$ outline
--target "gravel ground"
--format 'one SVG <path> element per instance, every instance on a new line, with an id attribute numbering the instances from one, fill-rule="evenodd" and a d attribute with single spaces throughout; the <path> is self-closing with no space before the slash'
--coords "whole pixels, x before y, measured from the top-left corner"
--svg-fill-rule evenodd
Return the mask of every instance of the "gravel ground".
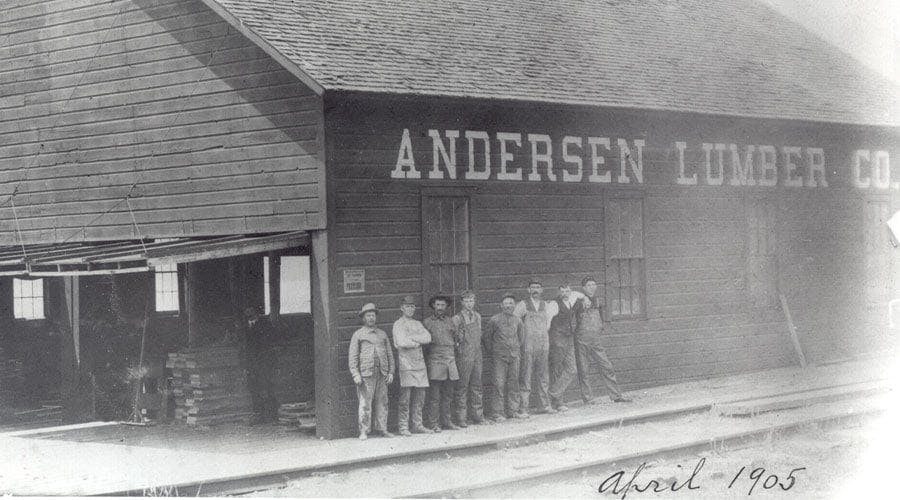
<path id="1" fill-rule="evenodd" d="M 465 457 L 449 457 L 412 463 L 397 463 L 339 473 L 329 473 L 294 481 L 286 488 L 259 492 L 255 496 L 328 497 L 395 497 L 432 491 L 499 478 L 522 475 L 548 467 L 582 463 L 606 457 L 620 456 L 641 449 L 652 449 L 686 441 L 703 440 L 722 433 L 750 430 L 798 419 L 845 411 L 865 403 L 861 400 L 849 400 L 792 410 L 762 414 L 752 418 L 733 419 L 708 412 L 665 421 L 602 430 L 563 439 Z M 689 498 L 714 498 L 746 496 L 753 480 L 747 476 L 760 466 L 766 470 L 752 496 L 778 494 L 796 497 L 791 492 L 803 491 L 801 498 L 820 496 L 835 489 L 834 481 L 826 479 L 856 463 L 869 438 L 862 427 L 845 425 L 843 430 L 825 430 L 814 427 L 806 429 L 802 434 L 785 438 L 773 436 L 764 444 L 741 450 L 725 450 L 717 445 L 704 455 L 648 463 L 639 476 L 644 482 L 654 479 L 666 484 L 685 481 L 700 459 L 705 457 L 706 461 L 693 484 L 701 486 L 700 490 L 661 493 L 662 496 Z M 524 484 L 514 489 L 506 488 L 495 492 L 499 497 L 594 497 L 621 498 L 621 494 L 598 495 L 599 484 L 618 469 L 607 467 L 590 474 L 536 485 Z M 777 474 L 779 483 L 787 487 L 789 471 L 798 467 L 807 468 L 794 474 L 796 480 L 789 493 L 782 492 L 779 486 L 766 490 L 763 484 L 770 474 Z M 726 486 L 743 466 L 747 467 L 730 492 Z M 632 492 L 626 498 L 652 497 L 651 493 Z M 621 484 L 626 483 L 634 469 L 629 467 Z"/>

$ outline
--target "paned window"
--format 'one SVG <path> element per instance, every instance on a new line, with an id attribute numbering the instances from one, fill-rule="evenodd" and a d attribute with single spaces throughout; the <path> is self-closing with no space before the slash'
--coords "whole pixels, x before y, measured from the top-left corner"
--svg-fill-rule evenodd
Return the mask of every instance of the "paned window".
<path id="1" fill-rule="evenodd" d="M 44 319 L 44 302 L 43 279 L 23 279 L 13 278 L 13 294 L 14 318 L 29 320 Z"/>
<path id="2" fill-rule="evenodd" d="M 610 319 L 618 319 L 646 317 L 645 260 L 643 250 L 643 199 L 636 197 L 607 199 L 605 206 L 606 256 L 606 302 Z"/>
<path id="3" fill-rule="evenodd" d="M 155 278 L 155 308 L 157 312 L 179 312 L 179 289 L 177 264 L 167 264 L 156 267 L 154 272 Z"/>

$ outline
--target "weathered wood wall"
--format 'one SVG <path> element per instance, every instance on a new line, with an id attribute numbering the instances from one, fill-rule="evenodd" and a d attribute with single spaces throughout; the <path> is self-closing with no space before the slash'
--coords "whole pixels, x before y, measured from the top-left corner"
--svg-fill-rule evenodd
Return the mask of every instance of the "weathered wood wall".
<path id="1" fill-rule="evenodd" d="M 897 131 L 819 124 L 733 119 L 655 112 L 595 111 L 571 107 L 533 106 L 431 99 L 379 100 L 346 95 L 329 99 L 326 114 L 329 180 L 333 209 L 329 222 L 334 332 L 329 359 L 336 408 L 335 436 L 355 430 L 356 395 L 346 366 L 348 339 L 360 323 L 356 313 L 364 302 L 374 302 L 382 309 L 378 324 L 387 331 L 398 316 L 400 297 L 411 293 L 419 299 L 418 317 L 428 313 L 422 274 L 422 196 L 430 194 L 461 195 L 470 198 L 472 283 L 479 294 L 478 308 L 486 318 L 498 311 L 499 298 L 509 291 L 523 299 L 529 277 L 543 279 L 546 299 L 555 296 L 555 286 L 562 282 L 577 284 L 586 273 L 604 280 L 605 262 L 604 200 L 623 193 L 638 194 L 644 201 L 644 248 L 647 297 L 646 318 L 608 322 L 607 350 L 626 389 L 789 365 L 795 362 L 777 297 L 752 298 L 749 288 L 750 209 L 754 204 L 771 207 L 774 218 L 766 231 L 773 249 L 769 272 L 782 277 L 778 285 L 788 298 L 804 344 L 815 360 L 834 358 L 865 349 L 862 332 L 853 329 L 861 320 L 860 286 L 862 204 L 868 193 L 849 186 L 851 151 L 857 148 L 887 149 L 898 155 Z M 522 133 L 522 147 L 511 146 L 512 164 L 529 172 L 531 164 L 526 132 L 551 135 L 556 176 L 563 162 L 559 145 L 562 135 L 610 137 L 613 146 L 605 155 L 614 180 L 611 184 L 511 181 L 462 181 L 469 156 L 463 130 L 500 131 Z M 702 142 L 824 147 L 831 188 L 703 186 L 703 161 L 696 151 L 685 154 L 687 164 L 700 172 L 700 186 L 676 186 L 678 167 L 674 141 L 686 141 L 695 151 Z M 390 179 L 398 159 L 403 129 L 409 129 L 416 165 L 424 172 L 432 168 L 432 143 L 427 129 L 462 131 L 456 152 L 460 172 L 456 180 Z M 616 138 L 643 139 L 643 185 L 614 183 L 619 164 Z M 345 269 L 365 269 L 365 293 L 344 293 L 342 284 Z M 500 164 L 498 145 L 493 142 L 491 163 L 495 172 Z"/>
<path id="2" fill-rule="evenodd" d="M 135 238 L 126 199 L 128 195 L 143 236 L 177 236 L 249 233 L 317 228 L 325 224 L 320 196 L 319 125 L 321 117 L 321 99 L 198 0 L 65 0 L 45 1 L 15 0 L 0 4 L 0 149 L 0 244 L 16 243 L 13 204 L 24 241 L 37 242 Z"/>

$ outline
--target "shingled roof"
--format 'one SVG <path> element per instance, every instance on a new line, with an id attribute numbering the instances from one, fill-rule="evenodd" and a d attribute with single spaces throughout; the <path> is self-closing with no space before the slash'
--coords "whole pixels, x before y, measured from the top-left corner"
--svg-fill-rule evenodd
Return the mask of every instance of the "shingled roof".
<path id="1" fill-rule="evenodd" d="M 681 111 L 743 116 L 878 125 L 900 126 L 898 86 L 788 19 L 754 0 L 553 0 L 203 0 L 253 36 L 324 89 L 401 94 L 455 96 Z"/>

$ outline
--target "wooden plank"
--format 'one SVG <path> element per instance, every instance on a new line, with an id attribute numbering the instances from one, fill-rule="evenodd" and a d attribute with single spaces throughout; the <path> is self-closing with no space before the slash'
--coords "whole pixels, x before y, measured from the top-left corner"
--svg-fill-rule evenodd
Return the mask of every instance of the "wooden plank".
<path id="1" fill-rule="evenodd" d="M 780 292 L 779 298 L 788 328 L 791 342 L 800 365 L 803 369 L 807 367 L 807 362 L 803 351 L 793 322 L 788 304 L 784 294 Z"/>
<path id="2" fill-rule="evenodd" d="M 736 417 L 749 417 L 768 412 L 810 406 L 816 404 L 827 403 L 847 399 L 862 397 L 888 391 L 889 389 L 880 382 L 834 387 L 786 395 L 713 405 L 713 411 L 721 416 Z"/>

